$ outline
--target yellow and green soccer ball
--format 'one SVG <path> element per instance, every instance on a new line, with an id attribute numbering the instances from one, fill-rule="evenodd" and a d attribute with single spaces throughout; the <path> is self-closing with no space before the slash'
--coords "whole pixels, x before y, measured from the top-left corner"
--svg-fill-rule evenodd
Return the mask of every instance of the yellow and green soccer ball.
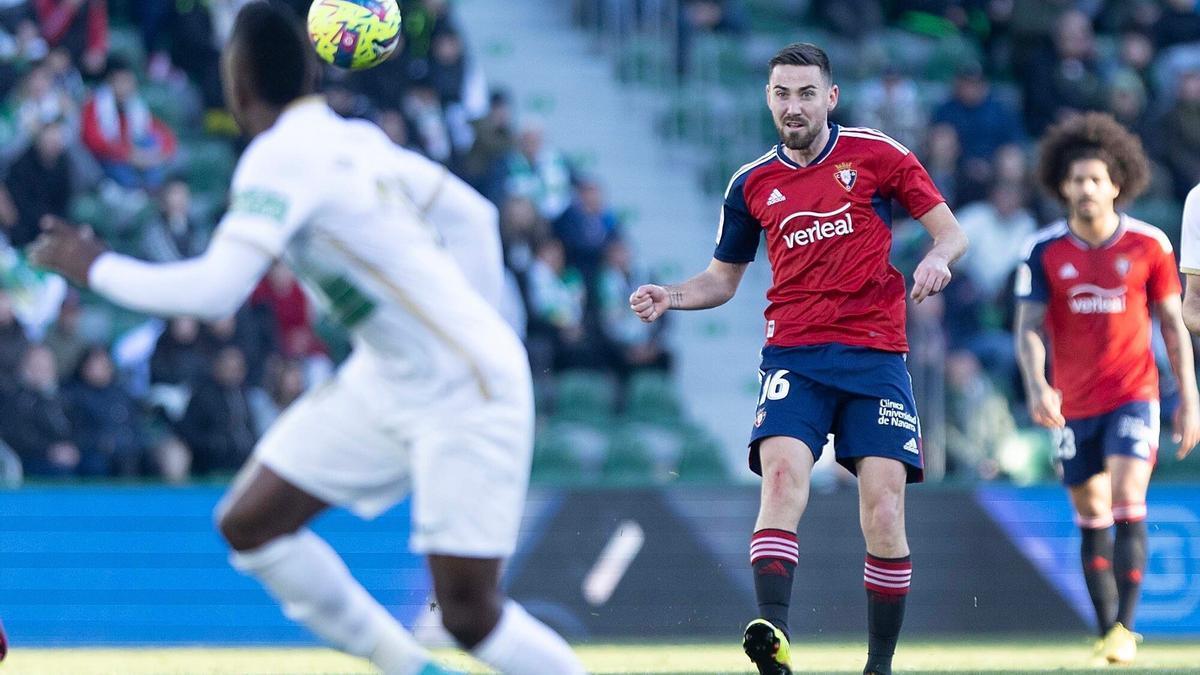
<path id="1" fill-rule="evenodd" d="M 325 61 L 335 66 L 353 70 L 369 68 L 385 61 L 396 48 L 400 40 L 401 13 L 396 0 L 314 0 L 307 15 L 307 29 L 317 54 Z"/>

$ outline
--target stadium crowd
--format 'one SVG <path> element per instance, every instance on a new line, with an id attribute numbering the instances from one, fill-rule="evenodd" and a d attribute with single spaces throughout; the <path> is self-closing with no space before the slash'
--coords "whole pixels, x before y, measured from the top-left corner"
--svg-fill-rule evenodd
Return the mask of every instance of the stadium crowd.
<path id="1" fill-rule="evenodd" d="M 175 260 L 202 252 L 221 212 L 239 140 L 220 91 L 219 49 L 239 3 L 110 2 L 102 0 L 8 0 L 0 4 L 0 235 L 0 437 L 30 476 L 158 475 L 173 480 L 236 469 L 270 420 L 306 389 L 328 376 L 346 348 L 335 328 L 317 321 L 295 278 L 282 265 L 273 270 L 235 317 L 216 323 L 144 321 L 25 265 L 20 249 L 36 236 L 40 216 L 52 213 L 90 224 L 117 249 L 153 260 Z M 912 309 L 913 371 L 936 373 L 949 475 L 971 479 L 1001 476 L 1000 448 L 1027 426 L 1011 340 L 1011 277 L 1028 236 L 1063 214 L 1035 189 L 1031 170 L 1037 136 L 1053 121 L 1084 110 L 1108 110 L 1141 137 L 1155 164 L 1151 188 L 1128 211 L 1163 229 L 1177 244 L 1182 196 L 1200 180 L 1200 15 L 1195 0 L 689 0 L 679 3 L 621 0 L 628 16 L 672 10 L 674 69 L 682 88 L 692 77 L 693 50 L 705 35 L 770 36 L 772 48 L 790 35 L 780 27 L 804 26 L 833 54 L 844 98 L 834 121 L 879 128 L 916 149 L 974 243 L 947 293 Z M 622 220 L 598 180 L 556 147 L 533 116 L 520 119 L 506 92 L 489 89 L 446 0 L 404 0 L 403 43 L 394 59 L 366 73 L 325 72 L 324 89 L 330 105 L 344 115 L 373 119 L 397 142 L 447 165 L 497 204 L 509 277 L 507 316 L 526 341 L 539 389 L 549 390 L 562 370 L 598 369 L 623 382 L 636 370 L 668 371 L 672 362 L 660 324 L 642 325 L 626 309 L 629 292 L 648 277 L 622 234 Z M 916 227 L 897 225 L 897 265 L 909 272 L 925 246 Z M 575 0 L 580 25 L 599 22 L 612 3 Z M 1164 367 L 1163 419 L 1171 415 L 1171 382 Z M 745 66 L 761 79 L 761 62 Z"/>
<path id="2" fill-rule="evenodd" d="M 89 224 L 115 249 L 155 261 L 179 260 L 202 253 L 224 207 L 228 183 L 240 142 L 236 125 L 224 108 L 218 55 L 241 3 L 109 2 L 102 0 L 14 0 L 0 5 L 0 382 L 0 477 L 20 466 L 26 477 L 158 476 L 174 481 L 235 471 L 246 459 L 263 429 L 305 390 L 328 377 L 347 347 L 336 326 L 312 323 L 314 309 L 288 268 L 277 264 L 235 316 L 216 322 L 146 319 L 120 310 L 26 264 L 21 250 L 38 235 L 40 218 L 49 213 Z M 658 331 L 649 331 L 624 309 L 639 272 L 601 185 L 547 141 L 536 119 L 518 121 L 506 93 L 489 91 L 445 0 L 404 0 L 403 40 L 396 55 L 379 68 L 355 74 L 329 68 L 324 74 L 323 92 L 337 113 L 374 120 L 397 144 L 434 158 L 471 183 L 498 206 L 509 273 L 507 317 L 527 342 L 540 387 L 549 387 L 562 368 L 590 368 L 622 377 L 641 367 L 664 369 L 670 364 Z M 294 1 L 302 16 L 308 3 Z"/>

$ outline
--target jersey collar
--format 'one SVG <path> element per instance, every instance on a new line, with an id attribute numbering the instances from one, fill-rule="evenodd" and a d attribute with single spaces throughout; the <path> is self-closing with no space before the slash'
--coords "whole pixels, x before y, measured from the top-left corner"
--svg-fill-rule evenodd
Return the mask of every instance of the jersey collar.
<path id="1" fill-rule="evenodd" d="M 801 169 L 811 167 L 819 164 L 829 156 L 833 150 L 838 140 L 840 126 L 833 123 L 828 123 L 830 134 L 826 144 L 819 155 L 817 155 L 808 165 L 800 165 L 787 156 L 784 150 L 784 146 L 782 142 L 776 145 L 776 154 L 779 160 L 791 168 L 796 169 Z"/>
<path id="2" fill-rule="evenodd" d="M 1126 214 L 1123 212 L 1118 212 L 1118 226 L 1110 237 L 1100 244 L 1094 246 L 1076 235 L 1070 226 L 1068 220 L 1064 220 L 1067 226 L 1068 239 L 1079 248 L 1086 250 L 1096 250 L 1108 248 L 1117 243 L 1126 231 Z"/>

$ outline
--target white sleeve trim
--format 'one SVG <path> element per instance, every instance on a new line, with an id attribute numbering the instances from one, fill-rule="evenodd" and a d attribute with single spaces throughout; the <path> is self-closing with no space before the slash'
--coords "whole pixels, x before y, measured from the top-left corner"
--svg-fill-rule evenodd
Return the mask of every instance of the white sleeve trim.
<path id="1" fill-rule="evenodd" d="M 112 301 L 127 308 L 149 314 L 169 316 L 192 316 L 205 320 L 221 319 L 234 313 L 251 293 L 272 262 L 271 258 L 260 249 L 232 237 L 217 236 L 202 256 L 177 262 L 165 263 L 150 263 L 112 252 L 101 255 L 90 268 L 88 281 L 90 288 Z"/>

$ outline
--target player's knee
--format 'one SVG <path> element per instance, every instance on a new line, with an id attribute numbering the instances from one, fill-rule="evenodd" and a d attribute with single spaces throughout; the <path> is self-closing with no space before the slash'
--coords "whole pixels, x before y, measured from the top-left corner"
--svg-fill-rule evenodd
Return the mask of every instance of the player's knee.
<path id="1" fill-rule="evenodd" d="M 898 501 L 889 499 L 884 499 L 870 504 L 863 512 L 863 519 L 862 527 L 867 534 L 882 535 L 899 532 L 902 528 L 903 518 L 902 510 Z"/>
<path id="2" fill-rule="evenodd" d="M 496 594 L 482 593 L 454 594 L 444 599 L 439 598 L 443 626 L 464 649 L 471 649 L 483 641 L 494 628 L 499 619 L 501 611 L 501 598 Z"/>
<path id="3" fill-rule="evenodd" d="M 236 551 L 245 551 L 254 549 L 262 546 L 281 533 L 270 532 L 261 519 L 235 507 L 221 512 L 217 515 L 217 528 L 221 535 L 232 549 Z"/>

